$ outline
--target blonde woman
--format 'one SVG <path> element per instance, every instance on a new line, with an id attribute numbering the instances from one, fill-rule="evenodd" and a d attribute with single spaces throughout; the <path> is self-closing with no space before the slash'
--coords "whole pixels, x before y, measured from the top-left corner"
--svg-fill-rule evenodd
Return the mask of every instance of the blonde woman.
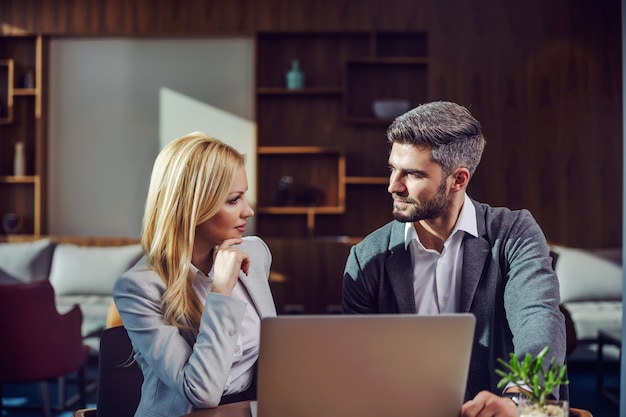
<path id="1" fill-rule="evenodd" d="M 172 142 L 163 149 L 155 161 L 147 198 L 143 223 L 142 244 L 146 257 L 117 280 L 113 292 L 114 299 L 135 350 L 135 359 L 141 367 L 144 377 L 139 405 L 135 416 L 179 416 L 195 409 L 215 407 L 221 404 L 255 398 L 255 373 L 258 351 L 261 319 L 276 314 L 268 280 L 272 255 L 265 243 L 257 237 L 243 237 L 247 221 L 254 213 L 244 197 L 248 186 L 243 156 L 233 148 L 203 133 L 195 132 Z"/>

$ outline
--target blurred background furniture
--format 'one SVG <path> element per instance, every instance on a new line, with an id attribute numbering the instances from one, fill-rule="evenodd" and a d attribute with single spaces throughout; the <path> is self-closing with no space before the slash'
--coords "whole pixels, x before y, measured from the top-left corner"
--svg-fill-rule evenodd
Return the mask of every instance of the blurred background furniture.
<path id="1" fill-rule="evenodd" d="M 595 353 L 598 343 L 598 334 L 600 329 L 621 328 L 622 320 L 622 288 L 623 284 L 621 259 L 622 255 L 622 248 L 599 249 L 589 250 L 555 245 L 551 245 L 552 254 L 555 262 L 555 271 L 559 279 L 561 299 L 561 310 L 565 313 L 568 336 L 569 352 L 595 359 Z M 617 349 L 609 349 L 615 347 L 608 347 L 607 354 L 614 355 L 618 353 Z"/>
<path id="2" fill-rule="evenodd" d="M 124 327 L 119 325 L 104 330 L 100 339 L 100 351 L 98 377 L 98 391 L 96 408 L 80 409 L 74 412 L 74 417 L 133 417 L 140 400 L 143 377 L 140 367 L 134 359 L 132 345 Z"/>
<path id="3" fill-rule="evenodd" d="M 89 350 L 83 343 L 81 331 L 82 313 L 77 306 L 65 314 L 59 314 L 56 308 L 53 286 L 47 281 L 0 285 L 0 329 L 2 329 L 2 343 L 0 343 L 0 398 L 3 384 L 39 382 L 40 386 L 43 414 L 47 417 L 51 417 L 51 408 L 47 382 L 51 379 L 63 377 L 73 373 L 77 373 L 79 388 L 79 404 L 85 407 L 85 372 L 84 367 L 88 358 Z M 59 398 L 61 410 L 66 408 L 65 398 Z M 0 416 L 2 406 L 0 402 Z"/>
<path id="4" fill-rule="evenodd" d="M 60 314 L 69 311 L 76 305 L 80 306 L 83 317 L 81 329 L 85 344 L 89 345 L 91 354 L 95 355 L 99 347 L 99 336 L 105 326 L 109 306 L 112 300 L 111 290 L 117 277 L 131 267 L 144 254 L 137 238 L 61 236 L 44 236 L 40 237 L 15 235 L 9 237 L 9 242 L 0 243 L 0 281 L 8 281 L 26 283 L 44 281 L 49 281 L 54 289 L 56 306 Z"/>
<path id="5" fill-rule="evenodd" d="M 604 361 L 604 346 L 613 346 L 620 350 L 619 356 L 621 355 L 622 335 L 622 328 L 612 328 L 610 329 L 600 329 L 598 335 L 597 366 L 597 389 L 603 396 L 617 405 L 619 405 L 619 386 L 610 386 L 609 384 L 605 384 L 605 377 L 606 365 Z"/>

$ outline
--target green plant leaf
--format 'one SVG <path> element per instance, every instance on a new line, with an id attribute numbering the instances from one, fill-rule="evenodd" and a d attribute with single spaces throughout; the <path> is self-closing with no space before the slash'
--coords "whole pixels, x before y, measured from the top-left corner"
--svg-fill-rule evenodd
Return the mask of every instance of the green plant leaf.
<path id="1" fill-rule="evenodd" d="M 495 372 L 501 378 L 497 386 L 500 388 L 512 383 L 521 388 L 527 387 L 531 392 L 523 391 L 529 400 L 537 404 L 545 405 L 546 400 L 556 387 L 570 383 L 565 378 L 567 369 L 566 365 L 560 365 L 556 364 L 556 358 L 552 357 L 547 365 L 545 364 L 547 356 L 549 352 L 549 347 L 545 347 L 535 356 L 527 352 L 521 360 L 513 353 L 509 354 L 509 363 L 498 357 L 497 362 L 501 365 L 503 369 L 496 369 Z"/>

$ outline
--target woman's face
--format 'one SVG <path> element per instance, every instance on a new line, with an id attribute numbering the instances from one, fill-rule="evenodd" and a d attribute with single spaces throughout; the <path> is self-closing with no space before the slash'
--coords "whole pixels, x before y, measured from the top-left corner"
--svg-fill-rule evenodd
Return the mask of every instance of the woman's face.
<path id="1" fill-rule="evenodd" d="M 241 238 L 246 228 L 246 219 L 254 215 L 254 211 L 250 206 L 245 198 L 245 193 L 248 188 L 247 176 L 244 165 L 239 165 L 234 172 L 232 184 L 227 199 L 223 204 L 218 213 L 211 218 L 197 226 L 196 231 L 196 240 L 203 240 L 211 246 L 215 246 L 220 244 L 225 240 L 231 238 Z"/>

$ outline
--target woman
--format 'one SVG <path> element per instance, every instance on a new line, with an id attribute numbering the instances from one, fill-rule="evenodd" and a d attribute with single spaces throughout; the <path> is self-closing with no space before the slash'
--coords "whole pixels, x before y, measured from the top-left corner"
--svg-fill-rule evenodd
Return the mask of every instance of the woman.
<path id="1" fill-rule="evenodd" d="M 277 315 L 268 282 L 271 260 L 269 249 L 259 237 L 243 237 L 247 219 L 254 214 L 244 195 L 248 187 L 243 156 L 231 147 L 203 133 L 195 132 L 172 142 L 163 149 L 156 159 L 151 178 L 143 222 L 142 244 L 146 257 L 117 280 L 113 292 L 114 299 L 135 350 L 135 360 L 140 364 L 144 377 L 139 405 L 135 416 L 179 416 L 195 409 L 215 407 L 222 403 L 251 399 L 256 395 L 254 380 L 260 333 L 260 319 Z"/>

